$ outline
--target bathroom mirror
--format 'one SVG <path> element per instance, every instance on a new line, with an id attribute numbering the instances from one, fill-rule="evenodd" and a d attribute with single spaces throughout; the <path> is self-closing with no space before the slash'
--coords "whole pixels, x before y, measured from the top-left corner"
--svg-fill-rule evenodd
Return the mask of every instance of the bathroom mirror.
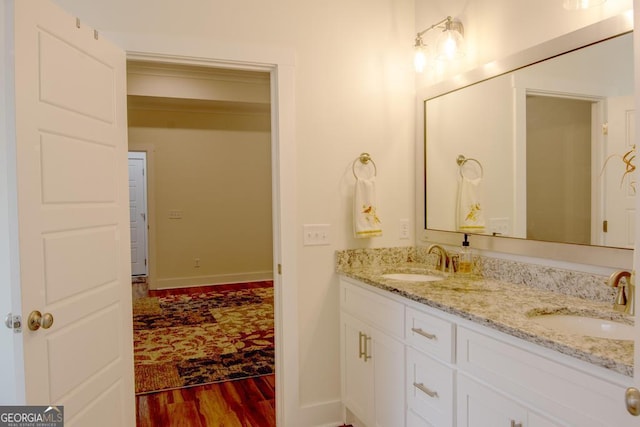
<path id="1" fill-rule="evenodd" d="M 465 216 L 460 207 L 459 194 L 463 179 L 480 182 L 480 189 L 473 196 L 482 202 L 484 229 L 465 229 L 466 232 L 490 236 L 488 245 L 492 247 L 503 237 L 586 246 L 633 248 L 634 206 L 634 187 L 623 160 L 633 144 L 633 42 L 632 27 L 624 15 L 591 26 L 491 65 L 439 85 L 424 95 L 425 162 L 424 191 L 424 227 L 427 232 L 461 232 Z M 459 154 L 471 160 L 459 165 Z"/>

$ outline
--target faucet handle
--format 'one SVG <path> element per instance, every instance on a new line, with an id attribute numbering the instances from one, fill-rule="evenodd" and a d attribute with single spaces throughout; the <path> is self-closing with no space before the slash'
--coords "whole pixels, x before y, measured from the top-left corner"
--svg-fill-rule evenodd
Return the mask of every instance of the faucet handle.
<path id="1" fill-rule="evenodd" d="M 623 285 L 618 285 L 618 288 L 613 308 L 618 311 L 624 311 L 626 310 L 627 302 L 627 296 L 625 290 L 625 286 Z"/>
<path id="2" fill-rule="evenodd" d="M 459 261 L 460 257 L 459 254 L 450 254 L 449 261 L 449 271 L 450 273 L 454 273 L 458 271 L 459 265 Z"/>

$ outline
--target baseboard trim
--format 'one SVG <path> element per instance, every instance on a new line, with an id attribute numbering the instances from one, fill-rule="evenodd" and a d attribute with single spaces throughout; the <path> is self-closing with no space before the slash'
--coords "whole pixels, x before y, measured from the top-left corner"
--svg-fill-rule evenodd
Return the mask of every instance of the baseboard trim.
<path id="1" fill-rule="evenodd" d="M 299 425 L 318 427 L 337 427 L 343 425 L 342 414 L 342 404 L 340 400 L 336 400 L 310 405 L 305 405 L 300 407 L 299 416 Z"/>
<path id="2" fill-rule="evenodd" d="M 158 279 L 149 284 L 149 289 L 156 290 L 191 287 L 210 285 L 229 284 L 273 280 L 273 271 L 261 271 L 256 272 L 199 276 L 182 277 Z"/>

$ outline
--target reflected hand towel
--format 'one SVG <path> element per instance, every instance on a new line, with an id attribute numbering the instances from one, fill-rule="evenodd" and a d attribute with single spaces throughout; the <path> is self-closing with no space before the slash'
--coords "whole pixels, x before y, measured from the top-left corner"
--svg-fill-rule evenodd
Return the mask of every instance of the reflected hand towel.
<path id="1" fill-rule="evenodd" d="M 365 238 L 378 236 L 382 236 L 381 222 L 377 214 L 377 208 L 375 186 L 375 178 L 370 178 L 366 179 L 358 178 L 355 185 L 354 204 L 354 230 L 356 238 Z"/>
<path id="2" fill-rule="evenodd" d="M 481 178 L 471 179 L 463 177 L 460 182 L 460 187 L 458 195 L 458 228 L 460 231 L 477 232 L 483 232 L 485 228 L 485 221 L 482 202 L 481 204 Z"/>

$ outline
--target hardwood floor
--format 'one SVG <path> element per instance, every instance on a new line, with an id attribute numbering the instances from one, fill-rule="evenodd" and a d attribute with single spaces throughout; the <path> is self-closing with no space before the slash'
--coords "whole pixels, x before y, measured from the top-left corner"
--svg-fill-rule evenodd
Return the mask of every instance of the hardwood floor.
<path id="1" fill-rule="evenodd" d="M 273 281 L 248 282 L 244 283 L 228 284 L 214 285 L 191 287 L 156 290 L 149 290 L 148 295 L 150 297 L 161 297 L 171 295 L 176 295 L 185 294 L 206 292 L 210 290 L 217 290 L 224 291 L 228 290 L 251 289 L 258 288 L 273 287 Z"/>
<path id="2" fill-rule="evenodd" d="M 137 427 L 276 427 L 275 404 L 275 375 L 269 375 L 260 377 L 179 389 L 136 396 Z"/>
<path id="3" fill-rule="evenodd" d="M 276 427 L 275 402 L 275 374 L 259 377 L 158 392 L 136 396 L 136 422 L 138 427 Z M 149 290 L 148 296 L 153 297 L 204 292 L 213 288 L 217 290 L 233 290 L 274 286 L 272 281 L 171 289 L 165 290 Z"/>

